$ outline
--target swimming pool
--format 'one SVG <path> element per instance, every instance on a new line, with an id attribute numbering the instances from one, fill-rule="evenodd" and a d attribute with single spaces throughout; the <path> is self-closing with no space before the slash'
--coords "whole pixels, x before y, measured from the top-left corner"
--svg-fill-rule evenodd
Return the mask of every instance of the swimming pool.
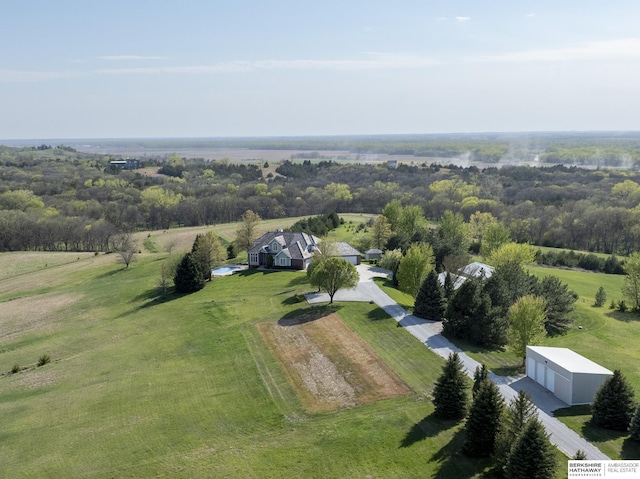
<path id="1" fill-rule="evenodd" d="M 229 275 L 241 270 L 245 269 L 247 268 L 239 265 L 226 265 L 228 266 L 224 266 L 217 268 L 211 270 L 211 275 L 214 276 L 224 276 Z"/>

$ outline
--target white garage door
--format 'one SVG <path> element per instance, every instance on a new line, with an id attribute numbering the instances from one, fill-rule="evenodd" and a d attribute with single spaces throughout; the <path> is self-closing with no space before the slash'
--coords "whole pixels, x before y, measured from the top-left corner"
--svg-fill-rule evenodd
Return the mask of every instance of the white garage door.
<path id="1" fill-rule="evenodd" d="M 547 367 L 546 374 L 546 387 L 549 391 L 554 392 L 555 384 L 555 373 L 552 369 Z"/>
<path id="2" fill-rule="evenodd" d="M 527 358 L 527 376 L 535 380 L 536 364 L 536 363 L 535 359 L 531 358 Z"/>
<path id="3" fill-rule="evenodd" d="M 357 258 L 357 256 L 342 256 L 342 258 L 346 260 L 355 265 L 359 264 L 358 263 Z"/>

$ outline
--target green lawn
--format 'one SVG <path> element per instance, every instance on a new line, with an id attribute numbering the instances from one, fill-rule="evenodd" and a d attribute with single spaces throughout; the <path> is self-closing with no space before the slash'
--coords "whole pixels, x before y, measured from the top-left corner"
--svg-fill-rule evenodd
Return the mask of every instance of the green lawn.
<path id="1" fill-rule="evenodd" d="M 372 304 L 335 304 L 338 315 L 357 332 L 414 391 L 411 395 L 314 416 L 303 412 L 283 373 L 256 333 L 255 322 L 275 320 L 307 307 L 296 296 L 310 290 L 303 272 L 247 272 L 215 280 L 193 295 L 160 298 L 155 294 L 162 255 L 143 254 L 128 270 L 117 264 L 114 255 L 103 255 L 43 273 L 22 274 L 27 279 L 13 284 L 11 278 L 0 281 L 2 304 L 1 328 L 16 319 L 41 321 L 37 328 L 0 329 L 0 413 L 4 421 L 0 437 L 0 461 L 3 477 L 20 478 L 64 477 L 69 478 L 211 477 L 266 478 L 295 477 L 465 478 L 482 477 L 489 462 L 468 459 L 458 453 L 463 436 L 461 425 L 435 420 L 429 394 L 443 362 Z M 17 298 L 52 300 L 48 313 L 32 314 Z M 50 354 L 52 362 L 38 369 L 34 364 L 42 353 Z M 64 306 L 54 307 L 56 297 L 70 298 Z M 7 373 L 15 363 L 24 369 L 18 374 Z"/>

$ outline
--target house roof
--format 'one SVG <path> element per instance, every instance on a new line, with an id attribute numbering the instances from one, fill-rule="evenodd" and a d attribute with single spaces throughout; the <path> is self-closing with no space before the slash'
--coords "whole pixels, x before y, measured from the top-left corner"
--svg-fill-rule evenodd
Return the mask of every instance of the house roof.
<path id="1" fill-rule="evenodd" d="M 382 250 L 375 248 L 371 248 L 364 253 L 367 254 L 382 254 L 383 252 Z"/>
<path id="2" fill-rule="evenodd" d="M 472 262 L 464 267 L 459 273 L 467 276 L 471 276 L 478 277 L 482 275 L 486 278 L 490 278 L 493 272 L 494 272 L 495 268 L 487 264 L 479 262 Z"/>
<path id="3" fill-rule="evenodd" d="M 336 256 L 362 256 L 362 253 L 346 242 L 337 242 L 333 244 L 333 248 Z"/>
<path id="4" fill-rule="evenodd" d="M 315 236 L 300 232 L 290 232 L 278 231 L 266 233 L 256 240 L 253 247 L 247 253 L 269 252 L 276 253 L 284 252 L 284 254 L 293 259 L 305 259 L 311 257 L 315 246 L 320 240 Z M 271 251 L 269 246 L 274 240 L 280 244 L 282 248 L 279 252 Z"/>
<path id="5" fill-rule="evenodd" d="M 572 373 L 584 373 L 608 375 L 613 375 L 612 371 L 607 369 L 571 350 L 567 348 L 548 347 L 540 346 L 527 346 L 527 349 L 535 352 L 546 358 L 564 369 Z"/>

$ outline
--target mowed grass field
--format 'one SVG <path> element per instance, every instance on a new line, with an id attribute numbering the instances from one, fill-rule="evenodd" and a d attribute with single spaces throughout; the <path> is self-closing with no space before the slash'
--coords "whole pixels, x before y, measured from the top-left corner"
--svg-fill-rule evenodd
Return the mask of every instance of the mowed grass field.
<path id="1" fill-rule="evenodd" d="M 409 389 L 411 393 L 322 413 L 311 414 L 304 409 L 279 362 L 262 339 L 256 324 L 304 315 L 309 307 L 297 296 L 311 290 L 303 272 L 247 272 L 216 279 L 194 295 L 159 297 L 156 290 L 163 254 L 144 253 L 126 270 L 113 255 L 90 256 L 67 264 L 0 280 L 0 475 L 9 478 L 194 478 L 369 477 L 373 478 L 484 477 L 488 462 L 469 459 L 458 453 L 464 438 L 460 424 L 435 420 L 429 394 L 444 362 L 372 304 L 337 304 L 331 309 Z M 52 362 L 37 368 L 38 358 L 47 353 Z M 10 373 L 15 364 L 21 372 Z"/>

